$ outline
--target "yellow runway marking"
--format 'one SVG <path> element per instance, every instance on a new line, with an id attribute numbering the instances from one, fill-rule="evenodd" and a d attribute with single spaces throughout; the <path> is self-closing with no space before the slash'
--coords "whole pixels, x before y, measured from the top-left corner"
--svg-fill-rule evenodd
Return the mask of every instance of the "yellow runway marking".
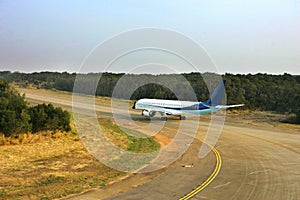
<path id="1" fill-rule="evenodd" d="M 216 165 L 213 172 L 209 177 L 208 179 L 204 181 L 201 185 L 198 186 L 189 193 L 180 198 L 180 200 L 185 200 L 189 199 L 193 197 L 209 185 L 215 178 L 218 174 L 221 168 L 222 164 L 222 160 L 220 154 L 214 147 L 207 143 L 206 143 L 202 140 L 198 138 L 197 139 L 199 140 L 210 147 L 214 153 L 216 157 Z"/>

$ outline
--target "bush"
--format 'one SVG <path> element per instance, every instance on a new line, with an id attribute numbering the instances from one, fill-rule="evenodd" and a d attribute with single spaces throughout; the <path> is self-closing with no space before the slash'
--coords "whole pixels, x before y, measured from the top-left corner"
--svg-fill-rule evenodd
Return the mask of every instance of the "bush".
<path id="1" fill-rule="evenodd" d="M 29 123 L 30 117 L 28 114 L 28 104 L 25 100 L 25 97 L 20 95 L 15 89 L 11 87 L 6 83 L 0 80 L 0 132 L 3 132 L 5 136 L 9 136 L 14 133 L 17 133 L 15 134 L 31 131 L 31 124 Z"/>
<path id="2" fill-rule="evenodd" d="M 0 131 L 7 137 L 13 134 L 25 133 L 30 131 L 35 132 L 43 130 L 53 130 L 70 131 L 70 115 L 67 111 L 63 111 L 60 107 L 56 108 L 51 104 L 40 104 L 33 107 L 29 107 L 29 105 L 25 100 L 25 96 L 20 94 L 13 88 L 7 83 L 0 80 Z"/>
<path id="3" fill-rule="evenodd" d="M 56 108 L 51 104 L 45 105 L 47 104 L 39 104 L 39 105 L 29 108 L 29 114 L 31 119 L 30 121 L 32 125 L 32 132 L 36 132 L 44 130 L 53 130 L 70 131 L 70 115 L 67 111 L 63 111 L 60 107 Z"/>

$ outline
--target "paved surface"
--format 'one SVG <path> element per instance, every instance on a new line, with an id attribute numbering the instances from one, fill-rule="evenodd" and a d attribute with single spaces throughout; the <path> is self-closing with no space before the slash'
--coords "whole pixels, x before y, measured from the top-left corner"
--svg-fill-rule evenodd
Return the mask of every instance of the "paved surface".
<path id="1" fill-rule="evenodd" d="M 220 152 L 223 162 L 222 168 L 219 174 L 210 185 L 193 198 L 195 199 L 300 199 L 300 135 L 299 130 L 288 130 L 279 127 L 265 126 L 256 126 L 244 124 L 238 124 L 229 121 L 225 123 L 220 139 L 215 147 Z M 199 159 L 197 155 L 201 142 L 195 140 L 187 152 L 177 161 L 167 168 L 153 173 L 133 175 L 126 179 L 103 188 L 87 192 L 83 194 L 70 197 L 72 199 L 101 199 L 105 198 L 116 199 L 177 199 L 190 191 L 205 180 L 214 169 L 215 159 L 213 152 L 203 159 Z M 34 93 L 26 95 L 34 101 L 53 101 L 57 104 L 67 107 L 71 105 L 67 97 L 61 96 L 57 99 L 52 96 L 47 96 L 41 95 L 38 91 Z M 198 137 L 203 138 L 209 124 L 206 119 L 200 123 L 201 125 L 198 131 Z M 169 132 L 165 134 L 171 134 L 172 129 L 176 130 L 176 125 L 179 121 L 171 120 L 166 123 Z M 107 106 L 103 106 L 99 103 L 97 110 L 109 113 Z M 187 164 L 193 162 L 195 167 L 191 168 L 184 168 L 181 164 Z M 196 125 L 192 119 L 190 122 L 190 129 Z M 141 120 L 139 123 L 146 123 Z"/>
<path id="2" fill-rule="evenodd" d="M 283 132 L 279 129 L 267 130 L 251 127 L 239 127 L 229 125 L 225 126 L 217 148 L 221 153 L 223 161 L 222 169 L 219 175 L 211 185 L 198 195 L 199 199 L 232 199 L 300 199 L 300 163 L 299 146 L 300 138 L 299 133 L 291 134 Z"/>

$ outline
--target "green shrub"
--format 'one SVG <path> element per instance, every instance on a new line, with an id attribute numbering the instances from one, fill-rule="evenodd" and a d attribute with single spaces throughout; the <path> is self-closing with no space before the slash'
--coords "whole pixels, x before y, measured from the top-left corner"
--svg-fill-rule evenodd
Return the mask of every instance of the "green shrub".
<path id="1" fill-rule="evenodd" d="M 70 131 L 70 115 L 67 111 L 63 111 L 60 107 L 55 108 L 52 104 L 40 104 L 31 108 L 25 99 L 25 95 L 20 95 L 18 91 L 13 88 L 7 83 L 0 80 L 0 132 L 4 134 L 7 137 L 16 134 L 30 132 L 30 131 L 35 132 L 43 130 L 53 130 Z"/>
<path id="2" fill-rule="evenodd" d="M 4 133 L 5 136 L 9 136 L 13 134 L 16 134 L 31 131 L 31 124 L 29 123 L 30 117 L 28 113 L 28 104 L 25 100 L 25 96 L 23 94 L 22 96 L 13 88 L 9 86 L 9 84 L 0 80 L 0 132 Z"/>
<path id="3" fill-rule="evenodd" d="M 39 104 L 39 105 L 29 108 L 30 121 L 32 125 L 32 132 L 36 132 L 44 130 L 54 130 L 69 131 L 71 130 L 70 125 L 70 115 L 67 111 L 63 111 L 60 107 L 55 108 L 52 104 L 47 104 L 49 105 L 43 104 Z"/>

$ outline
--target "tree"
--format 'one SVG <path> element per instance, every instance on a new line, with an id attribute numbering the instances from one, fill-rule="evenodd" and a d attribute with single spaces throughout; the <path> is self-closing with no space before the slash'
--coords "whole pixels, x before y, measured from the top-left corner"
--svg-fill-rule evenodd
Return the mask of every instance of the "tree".
<path id="1" fill-rule="evenodd" d="M 174 91 L 184 97 L 186 97 L 188 87 L 180 77 L 184 77 L 190 84 L 194 90 L 199 101 L 203 101 L 209 98 L 209 92 L 208 87 L 211 90 L 210 86 L 217 85 L 217 75 L 213 73 L 192 73 L 179 75 L 177 74 L 160 75 L 138 74 L 118 74 L 108 73 L 70 74 L 66 72 L 61 73 L 55 72 L 42 72 L 29 74 L 17 72 L 4 71 L 0 73 L 0 79 L 10 82 L 19 82 L 20 85 L 31 84 L 48 89 L 54 89 L 68 91 L 72 91 L 74 82 L 76 78 L 80 78 L 82 84 L 77 87 L 79 93 L 103 96 L 112 96 L 114 90 L 117 83 L 120 87 L 120 92 L 114 97 L 121 98 L 125 98 L 128 94 L 128 88 L 134 88 L 138 87 L 136 91 L 129 97 L 133 100 L 143 98 L 157 98 L 176 99 Z M 297 115 L 300 101 L 296 97 L 300 92 L 300 76 L 291 75 L 286 73 L 282 75 L 274 75 L 258 73 L 253 75 L 251 74 L 244 75 L 238 74 L 237 75 L 226 73 L 223 77 L 227 82 L 226 86 L 227 104 L 234 104 L 245 103 L 245 108 L 272 111 L 280 113 L 292 113 Z M 7 103 L 7 97 L 0 99 L 0 108 L 15 105 L 19 99 L 10 99 Z M 19 112 L 21 114 L 23 103 L 20 108 L 16 108 L 16 119 L 20 119 Z M 101 75 L 95 94 L 94 87 L 100 75 Z M 167 87 L 155 83 L 168 83 Z M 6 117 L 12 119 L 13 117 L 8 113 Z M 15 103 L 7 105 L 10 101 L 15 101 Z M 119 80 L 127 80 L 120 84 Z M 203 80 L 209 80 L 208 83 Z M 1 87 L 5 87 L 3 84 Z"/>
<path id="2" fill-rule="evenodd" d="M 9 86 L 9 84 L 0 80 L 0 132 L 4 133 L 5 136 L 10 136 L 10 135 L 15 133 L 16 134 L 31 131 L 31 124 L 29 123 L 30 117 L 27 111 L 28 107 L 28 103 L 25 100 L 25 95 L 21 96 L 15 89 Z"/>

